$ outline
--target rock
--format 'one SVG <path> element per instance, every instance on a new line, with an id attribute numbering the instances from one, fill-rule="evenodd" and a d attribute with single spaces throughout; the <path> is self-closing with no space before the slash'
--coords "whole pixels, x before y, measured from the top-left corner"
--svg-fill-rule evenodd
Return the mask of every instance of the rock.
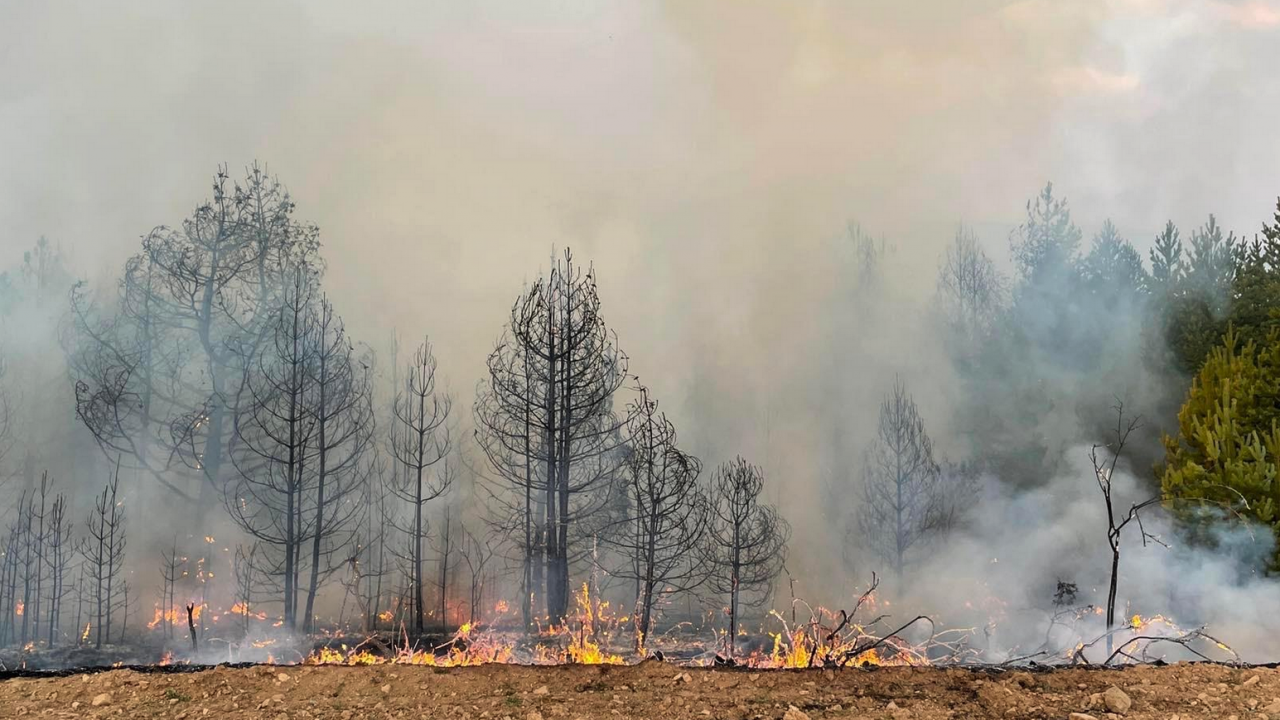
<path id="1" fill-rule="evenodd" d="M 526 716 L 526 720 L 543 720 L 543 717 L 541 713 L 537 711 L 530 711 Z"/>
<path id="2" fill-rule="evenodd" d="M 1098 720 L 1095 716 L 1087 714 L 1081 713 L 1069 713 L 1069 720 Z"/>
<path id="3" fill-rule="evenodd" d="M 1115 686 L 1112 686 L 1103 693 L 1103 701 L 1107 709 L 1111 712 L 1122 715 L 1128 712 L 1132 705 L 1132 701 L 1126 693 Z"/>
<path id="4" fill-rule="evenodd" d="M 275 679 L 279 682 L 285 682 L 290 679 L 288 674 L 281 672 L 276 674 Z"/>
<path id="5" fill-rule="evenodd" d="M 539 687 L 532 691 L 532 694 L 541 696 L 549 694 L 548 686 L 544 685 Z"/>
<path id="6" fill-rule="evenodd" d="M 94 707 L 99 707 L 108 705 L 111 703 L 112 699 L 111 695 L 107 693 L 102 693 L 97 695 L 92 699 L 91 704 Z"/>
<path id="7" fill-rule="evenodd" d="M 71 703 L 71 709 L 74 710 L 78 709 L 81 705 L 81 703 L 77 701 Z"/>
<path id="8" fill-rule="evenodd" d="M 782 720 L 810 720 L 809 716 L 794 705 L 790 705 L 784 715 Z"/>
<path id="9" fill-rule="evenodd" d="M 1253 685 L 1260 681 L 1260 676 L 1255 674 L 1245 680 L 1241 685 L 1245 687 Z"/>
<path id="10" fill-rule="evenodd" d="M 1269 714 L 1275 714 L 1280 713 L 1280 699 L 1275 699 L 1263 710 Z"/>
<path id="11" fill-rule="evenodd" d="M 380 691 L 385 694 L 389 693 L 393 687 L 389 683 L 381 686 Z"/>
<path id="12" fill-rule="evenodd" d="M 894 711 L 898 709 L 898 707 L 894 701 L 890 701 L 886 706 L 886 710 L 890 711 Z"/>

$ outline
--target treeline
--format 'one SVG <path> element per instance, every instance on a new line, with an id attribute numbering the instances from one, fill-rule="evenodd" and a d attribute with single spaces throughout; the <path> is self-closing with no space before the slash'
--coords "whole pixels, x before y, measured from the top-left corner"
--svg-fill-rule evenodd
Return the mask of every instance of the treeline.
<path id="1" fill-rule="evenodd" d="M 613 331 L 606 325 L 593 271 L 578 265 L 569 250 L 515 301 L 477 393 L 473 424 L 460 417 L 440 385 L 431 342 L 425 338 L 403 365 L 395 349 L 388 381 L 380 386 L 373 349 L 353 338 L 324 290 L 325 268 L 316 227 L 295 220 L 293 202 L 277 181 L 254 167 L 239 182 L 220 171 L 211 198 L 179 226 L 154 229 L 126 263 L 115 296 L 93 295 L 84 284 L 72 289 L 67 346 L 75 385 L 77 415 L 108 457 L 165 488 L 201 539 L 221 505 L 246 540 L 235 558 L 236 605 L 246 616 L 262 605 L 280 609 L 285 628 L 315 631 L 318 598 L 327 585 L 339 584 L 367 628 L 403 624 L 416 632 L 484 617 L 485 589 L 506 566 L 515 567 L 521 619 L 527 627 L 566 622 L 575 585 L 588 573 L 633 587 L 638 643 L 648 636 L 657 613 L 676 593 L 719 591 L 735 625 L 738 607 L 761 603 L 782 566 L 789 526 L 763 499 L 762 469 L 739 458 L 704 474 L 702 462 L 678 448 L 675 427 L 636 379 Z M 161 559 L 164 613 L 173 612 L 177 548 Z M 202 562 L 205 542 L 181 552 L 185 564 Z"/>
<path id="2" fill-rule="evenodd" d="M 267 608 L 290 631 L 317 631 L 324 597 L 341 602 L 338 622 L 414 632 L 491 619 L 493 606 L 510 597 L 524 627 L 564 623 L 581 583 L 625 601 L 641 646 L 684 597 L 687 610 L 723 607 L 730 654 L 743 613 L 772 602 L 792 532 L 766 498 L 764 470 L 740 456 L 703 461 L 689 453 L 607 322 L 594 271 L 566 250 L 512 301 L 467 415 L 446 392 L 428 337 L 402 353 L 397 339 L 386 362 L 348 329 L 326 290 L 320 230 L 295 218 L 293 201 L 278 181 L 254 166 L 239 180 L 219 170 L 210 197 L 177 226 L 153 229 L 107 288 L 72 282 L 47 242 L 25 258 L 20 283 L 55 326 L 80 425 L 112 468 L 106 488 L 93 502 L 57 495 L 50 480 L 36 481 L 30 452 L 10 508 L 0 580 L 0 642 L 87 640 L 102 644 L 123 636 L 140 606 L 154 604 L 169 628 L 184 602 L 205 603 L 213 586 L 245 623 Z M 1047 185 L 1009 239 L 1014 276 L 1004 276 L 971 231 L 960 229 L 942 257 L 931 318 L 961 385 L 953 411 L 965 452 L 942 458 L 905 377 L 885 388 L 873 433 L 856 439 L 857 457 L 826 477 L 823 508 L 850 566 L 904 577 L 930 549 L 978 517 L 982 476 L 1019 488 L 1045 483 L 1062 473 L 1067 451 L 1083 437 L 1103 437 L 1115 396 L 1155 419 L 1125 447 L 1130 464 L 1159 483 L 1190 529 L 1214 516 L 1276 524 L 1275 457 L 1280 448 L 1279 221 L 1248 242 L 1223 231 L 1213 217 L 1186 235 L 1169 222 L 1146 259 L 1107 221 L 1085 249 L 1067 203 Z M 187 533 L 160 548 L 130 548 L 129 566 L 158 565 L 158 593 L 125 579 L 125 516 L 143 492 Z M 860 269 L 850 282 L 874 292 L 885 246 L 853 233 Z M 0 315 L 13 316 L 20 305 L 12 278 L 0 276 Z M 225 518 L 240 538 L 220 555 L 211 533 Z M 34 405 L 18 402 L 0 428 L 14 433 Z M 209 572 L 216 560 L 231 572 Z"/>

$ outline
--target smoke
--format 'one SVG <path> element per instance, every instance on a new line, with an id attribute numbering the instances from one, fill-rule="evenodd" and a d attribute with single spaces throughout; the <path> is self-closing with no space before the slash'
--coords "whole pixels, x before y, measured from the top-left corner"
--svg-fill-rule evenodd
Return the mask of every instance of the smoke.
<path id="1" fill-rule="evenodd" d="M 427 333 L 463 416 L 515 293 L 565 245 L 597 268 L 606 319 L 691 450 L 712 466 L 739 453 L 766 468 L 770 496 L 797 529 L 789 568 L 817 598 L 840 551 L 817 518 L 823 477 L 852 474 L 884 391 L 896 373 L 908 380 L 942 455 L 963 454 L 956 377 L 926 314 L 942 249 L 962 220 L 1001 262 L 1025 201 L 1050 178 L 1069 199 L 1086 238 L 1108 217 L 1143 251 L 1169 215 L 1187 229 L 1211 212 L 1248 233 L 1271 209 L 1280 150 L 1271 139 L 1280 93 L 1270 72 L 1280 59 L 1280 6 L 1272 0 L 1113 0 L 1086 4 L 1034 0 L 711 3 L 384 3 L 358 14 L 343 2 L 170 3 L 157 0 L 120 3 L 14 2 L 0 9 L 0 260 L 8 267 L 42 233 L 63 247 L 75 273 L 105 287 L 153 225 L 179 223 L 204 196 L 219 162 L 238 168 L 260 158 L 290 186 L 301 218 L 319 224 L 329 267 L 325 287 L 356 338 L 385 349 L 394 330 L 411 345 Z M 1032 605 L 1057 573 L 1094 588 L 1104 542 L 1089 468 L 1076 467 L 1039 489 L 1014 495 L 993 483 L 972 534 L 931 561 L 938 607 L 948 608 L 955 586 L 981 578 L 1011 606 Z M 1194 615 L 1221 625 L 1239 616 L 1204 608 L 1249 604 L 1264 586 L 1236 579 L 1227 561 L 1174 547 L 1125 551 L 1122 593 L 1140 613 L 1180 600 L 1178 578 L 1196 578 Z M 887 248 L 876 293 L 861 292 L 846 226 L 852 219 Z M 1075 462 L 1095 439 L 1073 418 L 1054 415 L 1053 440 Z M 103 480 L 101 460 L 85 439 L 70 481 L 94 488 Z M 5 339 L 7 357 L 53 350 L 45 341 Z M 48 410 L 49 438 L 67 435 L 66 418 Z M 1108 401 L 1116 388 L 1070 388 Z M 51 440 L 41 445 L 45 462 L 59 453 Z M 71 409 L 66 395 L 47 407 Z"/>
<path id="2" fill-rule="evenodd" d="M 937 608 L 944 626 L 975 627 L 975 641 L 993 654 L 993 658 L 1029 656 L 1045 647 L 1058 582 L 1073 583 L 1078 590 L 1073 607 L 1089 604 L 1105 608 L 1111 561 L 1107 540 L 1106 507 L 1088 458 L 1089 446 L 1077 446 L 1068 451 L 1069 469 L 1044 487 L 1019 491 L 989 477 L 984 485 L 979 519 L 929 555 L 915 576 L 929 580 L 913 582 L 906 590 L 911 608 Z M 1134 615 L 1168 617 L 1185 631 L 1204 626 L 1249 662 L 1271 661 L 1280 650 L 1275 640 L 1277 601 L 1275 582 L 1258 573 L 1275 541 L 1266 527 L 1220 529 L 1214 551 L 1187 542 L 1174 526 L 1168 513 L 1157 506 L 1142 511 L 1142 527 L 1157 540 L 1144 540 L 1138 523 L 1131 523 L 1122 531 L 1117 616 L 1122 626 Z M 1116 513 L 1122 515 L 1154 494 L 1149 485 L 1129 471 L 1117 472 L 1113 481 Z M 1048 649 L 1060 658 L 1077 643 L 1101 637 L 1106 629 L 1103 615 L 1088 613 L 1068 632 L 1062 632 Z M 1176 647 L 1152 647 L 1153 651 L 1183 658 Z M 1087 654 L 1092 662 L 1106 659 L 1100 645 Z"/>

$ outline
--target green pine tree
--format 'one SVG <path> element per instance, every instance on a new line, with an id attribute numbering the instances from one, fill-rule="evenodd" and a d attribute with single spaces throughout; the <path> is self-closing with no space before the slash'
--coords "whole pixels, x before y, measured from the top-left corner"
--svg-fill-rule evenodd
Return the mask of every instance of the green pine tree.
<path id="1" fill-rule="evenodd" d="M 1268 526 L 1274 534 L 1280 534 L 1280 485 L 1277 480 L 1277 458 L 1280 454 L 1280 331 L 1272 330 L 1260 345 L 1248 340 L 1242 344 L 1234 330 L 1229 328 L 1222 345 L 1214 348 L 1194 380 L 1189 395 L 1178 416 L 1178 437 L 1165 436 L 1166 459 L 1160 474 L 1164 497 L 1181 509 L 1194 536 L 1207 541 L 1206 525 L 1195 520 L 1203 516 L 1193 511 L 1202 507 L 1229 508 L 1233 514 Z M 1273 556 L 1273 569 L 1280 569 L 1280 553 Z"/>

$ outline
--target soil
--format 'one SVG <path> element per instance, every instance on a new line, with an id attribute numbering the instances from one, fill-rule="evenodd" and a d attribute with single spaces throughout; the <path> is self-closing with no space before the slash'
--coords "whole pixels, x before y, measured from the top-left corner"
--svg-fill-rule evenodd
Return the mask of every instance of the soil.
<path id="1" fill-rule="evenodd" d="M 73 718 L 337 720 L 399 718 L 523 720 L 627 719 L 700 720 L 704 718 L 792 720 L 842 718 L 897 720 L 1046 718 L 1086 720 L 1075 712 L 1095 718 L 1280 720 L 1280 669 L 1188 664 L 1101 669 L 1065 669 L 997 672 L 964 669 L 896 668 L 785 671 L 685 668 L 652 661 L 634 666 L 578 666 L 536 667 L 501 665 L 449 668 L 388 665 L 364 666 L 289 666 L 219 667 L 188 672 L 143 672 L 123 669 L 49 677 L 15 677 L 0 681 L 0 718 Z"/>

